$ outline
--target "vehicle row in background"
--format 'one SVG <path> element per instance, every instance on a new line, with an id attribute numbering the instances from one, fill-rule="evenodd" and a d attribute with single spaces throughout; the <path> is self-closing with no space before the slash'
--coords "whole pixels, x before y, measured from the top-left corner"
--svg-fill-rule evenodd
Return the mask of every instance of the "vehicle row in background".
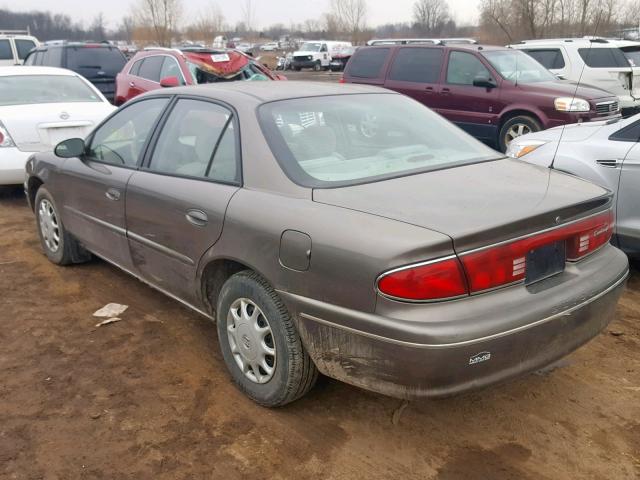
<path id="1" fill-rule="evenodd" d="M 6 66 L 21 65 L 31 50 L 39 45 L 37 38 L 30 35 L 29 30 L 0 30 L 0 66 Z"/>
<path id="2" fill-rule="evenodd" d="M 333 59 L 349 54 L 349 58 L 353 51 L 353 45 L 349 42 L 344 42 L 319 40 L 319 41 L 304 42 L 299 49 L 292 54 L 291 67 L 294 70 L 299 71 L 304 68 L 310 68 L 316 71 L 325 69 L 329 69 Z"/>
<path id="3" fill-rule="evenodd" d="M 467 44 L 441 45 L 390 45 L 361 47 L 356 51 L 348 64 L 342 82 L 377 85 L 408 95 L 436 111 L 474 136 L 505 152 L 511 140 L 521 135 L 560 125 L 613 118 L 620 115 L 619 101 L 615 95 L 597 88 L 562 81 L 525 53 L 510 48 Z"/>
<path id="4" fill-rule="evenodd" d="M 115 104 L 120 105 L 142 93 L 164 87 L 170 87 L 234 81 L 263 81 L 286 80 L 286 77 L 273 73 L 266 67 L 251 57 L 237 50 L 190 47 L 182 50 L 154 47 L 140 51 L 130 59 L 116 78 L 116 87 Z"/>
<path id="5" fill-rule="evenodd" d="M 109 114 L 115 109 L 100 92 L 97 88 L 80 75 L 69 70 L 44 67 L 18 67 L 0 67 L 0 185 L 21 184 L 24 180 L 26 160 L 35 152 L 51 151 L 56 144 L 65 139 L 85 136 Z"/>

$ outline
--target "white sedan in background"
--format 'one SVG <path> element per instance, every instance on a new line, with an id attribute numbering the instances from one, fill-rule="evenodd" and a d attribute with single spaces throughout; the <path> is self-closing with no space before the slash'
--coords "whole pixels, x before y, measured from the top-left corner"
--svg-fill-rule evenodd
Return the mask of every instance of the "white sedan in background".
<path id="1" fill-rule="evenodd" d="M 608 188 L 616 194 L 616 220 L 614 243 L 631 256 L 640 256 L 640 114 L 625 119 L 616 119 L 605 122 L 590 122 L 559 127 L 522 136 L 513 140 L 507 149 L 507 155 L 532 163 L 569 173 Z"/>
<path id="2" fill-rule="evenodd" d="M 92 84 L 79 75 L 69 70 L 45 67 L 0 67 L 0 185 L 15 185 L 24 183 L 24 170 L 27 159 L 35 152 L 51 151 L 61 141 L 76 137 L 84 138 L 99 123 L 115 109 Z"/>

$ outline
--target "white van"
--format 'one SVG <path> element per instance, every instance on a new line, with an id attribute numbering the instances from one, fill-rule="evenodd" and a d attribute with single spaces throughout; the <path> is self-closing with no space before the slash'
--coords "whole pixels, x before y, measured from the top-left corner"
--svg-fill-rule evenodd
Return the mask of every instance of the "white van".
<path id="1" fill-rule="evenodd" d="M 34 48 L 40 45 L 36 37 L 30 36 L 28 31 L 9 30 L 0 30 L 0 66 L 8 66 L 21 65 L 29 52 Z"/>
<path id="2" fill-rule="evenodd" d="M 339 53 L 343 50 L 353 46 L 351 42 L 329 41 L 319 40 L 317 41 L 308 41 L 303 43 L 298 51 L 294 51 L 291 66 L 294 70 L 298 71 L 304 68 L 312 68 L 317 71 L 324 69 L 328 69 L 334 55 Z"/>
<path id="3" fill-rule="evenodd" d="M 594 37 L 580 38 L 528 40 L 507 46 L 516 49 L 523 50 L 553 73 L 568 80 L 597 87 L 617 95 L 619 99 L 619 105 L 625 115 L 640 109 L 640 65 L 633 61 L 633 45 L 640 45 L 636 42 L 626 42 L 617 40 Z"/>

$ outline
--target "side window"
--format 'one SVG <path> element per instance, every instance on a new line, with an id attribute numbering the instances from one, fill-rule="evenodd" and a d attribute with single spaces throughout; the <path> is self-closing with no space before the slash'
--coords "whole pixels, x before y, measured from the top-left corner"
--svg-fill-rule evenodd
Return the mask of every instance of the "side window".
<path id="1" fill-rule="evenodd" d="M 171 57 L 165 56 L 163 62 L 160 74 L 160 79 L 168 77 L 177 77 L 181 86 L 185 84 L 180 67 L 178 63 L 175 59 Z"/>
<path id="2" fill-rule="evenodd" d="M 208 102 L 181 98 L 175 105 L 160 135 L 152 156 L 149 168 L 153 171 L 192 177 L 208 178 L 224 182 L 237 182 L 237 173 L 236 138 L 232 118 L 232 112 L 221 106 Z"/>
<path id="3" fill-rule="evenodd" d="M 158 118 L 169 101 L 165 98 L 157 98 L 138 102 L 121 110 L 98 129 L 91 140 L 87 154 L 88 158 L 109 164 L 133 167 L 137 165 L 140 155 L 150 133 Z"/>
<path id="4" fill-rule="evenodd" d="M 394 80 L 412 82 L 433 83 L 437 83 L 439 78 L 443 56 L 443 50 L 439 48 L 400 48 L 396 56 L 388 78 Z"/>
<path id="5" fill-rule="evenodd" d="M 358 51 L 349 61 L 347 69 L 349 75 L 361 78 L 376 78 L 380 76 L 381 70 L 384 65 L 390 50 L 389 48 L 364 48 Z"/>
<path id="6" fill-rule="evenodd" d="M 13 55 L 11 46 L 9 40 L 0 40 L 0 60 L 13 60 Z"/>
<path id="7" fill-rule="evenodd" d="M 160 80 L 160 72 L 162 67 L 164 56 L 151 56 L 145 58 L 139 70 L 138 75 L 141 77 L 158 83 Z"/>
<path id="8" fill-rule="evenodd" d="M 34 42 L 30 40 L 20 39 L 16 39 L 15 44 L 19 59 L 24 60 L 29 52 L 36 46 Z"/>
<path id="9" fill-rule="evenodd" d="M 136 76 L 140 75 L 139 74 L 139 70 L 144 60 L 139 60 L 134 63 L 129 72 L 129 74 Z"/>
<path id="10" fill-rule="evenodd" d="M 636 142 L 640 141 L 640 121 L 636 121 L 630 125 L 610 135 L 609 140 L 615 141 L 628 142 Z"/>
<path id="11" fill-rule="evenodd" d="M 595 48 L 582 48 L 578 50 L 579 54 L 586 64 L 588 66 L 592 68 L 629 68 L 631 65 L 622 51 L 618 48 Z"/>
<path id="12" fill-rule="evenodd" d="M 473 85 L 474 78 L 479 77 L 489 78 L 491 75 L 487 68 L 472 54 L 464 52 L 452 51 L 450 54 L 447 72 L 446 82 L 450 84 L 465 85 Z"/>
<path id="13" fill-rule="evenodd" d="M 328 50 L 327 45 L 325 44 L 323 44 L 320 51 L 323 52 L 327 52 Z"/>
<path id="14" fill-rule="evenodd" d="M 57 48 L 53 47 L 53 48 L 48 49 L 48 54 L 46 64 L 51 66 L 58 67 L 62 66 L 62 60 L 63 48 Z"/>
<path id="15" fill-rule="evenodd" d="M 561 69 L 565 67 L 565 62 L 564 58 L 560 49 L 538 49 L 534 50 L 528 49 L 524 51 L 547 69 Z"/>

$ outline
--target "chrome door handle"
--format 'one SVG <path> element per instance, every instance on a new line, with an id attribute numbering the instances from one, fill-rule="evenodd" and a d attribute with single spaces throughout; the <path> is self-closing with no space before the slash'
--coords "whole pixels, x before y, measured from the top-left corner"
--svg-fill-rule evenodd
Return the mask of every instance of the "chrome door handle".
<path id="1" fill-rule="evenodd" d="M 118 201 L 120 198 L 120 191 L 114 188 L 109 188 L 105 193 L 105 195 L 109 200 L 114 201 Z"/>
<path id="2" fill-rule="evenodd" d="M 597 163 L 601 166 L 608 168 L 616 168 L 620 166 L 623 162 L 621 159 L 604 159 L 600 160 L 596 160 L 596 164 Z"/>
<path id="3" fill-rule="evenodd" d="M 135 83 L 133 82 L 131 82 L 129 83 L 130 87 L 135 87 Z"/>
<path id="4" fill-rule="evenodd" d="M 187 221 L 196 226 L 201 226 L 199 227 L 205 226 L 208 222 L 208 217 L 206 213 L 200 210 L 196 209 L 191 209 L 187 211 L 186 216 Z"/>

